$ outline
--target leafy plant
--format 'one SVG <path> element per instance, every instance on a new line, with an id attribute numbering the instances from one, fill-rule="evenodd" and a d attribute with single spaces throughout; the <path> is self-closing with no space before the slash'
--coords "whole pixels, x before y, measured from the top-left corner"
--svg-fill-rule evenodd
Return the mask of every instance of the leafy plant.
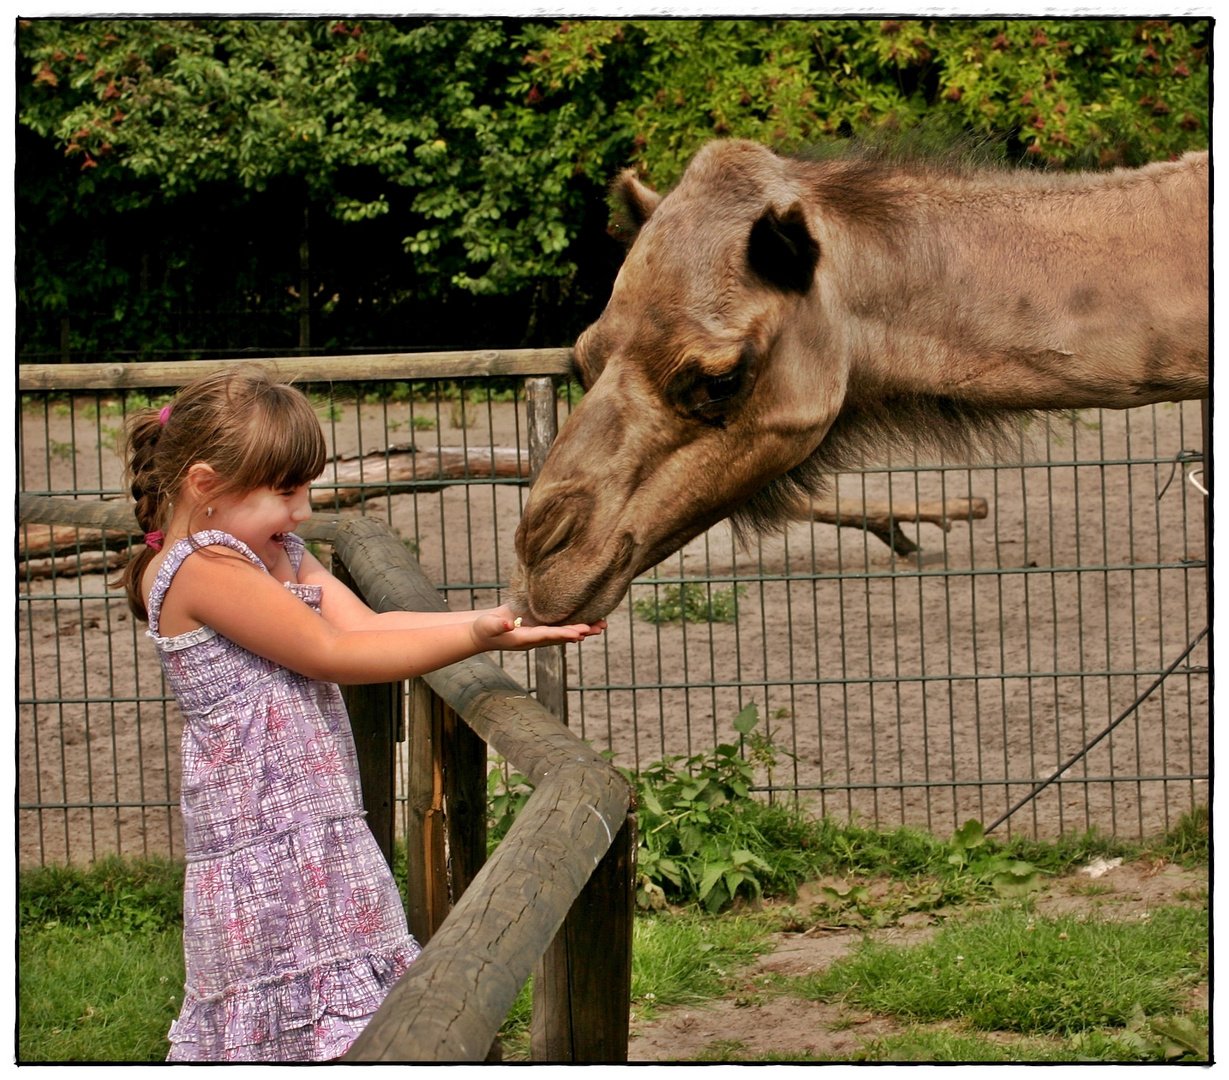
<path id="1" fill-rule="evenodd" d="M 751 795 L 757 767 L 771 768 L 780 752 L 767 737 L 753 731 L 759 722 L 758 707 L 752 702 L 736 715 L 732 724 L 742 743 L 723 743 L 709 753 L 665 758 L 636 774 L 622 770 L 638 791 L 640 833 L 636 903 L 643 909 L 661 909 L 668 903 L 698 902 L 713 913 L 739 897 L 754 901 L 767 891 L 790 892 L 814 866 L 805 848 L 816 840 L 820 827 L 795 808 L 765 803 Z M 783 832 L 793 831 L 793 845 L 778 842 Z"/>
<path id="2" fill-rule="evenodd" d="M 183 865 L 156 859 L 129 862 L 109 856 L 85 870 L 53 865 L 24 872 L 19 876 L 18 899 L 19 923 L 23 931 L 60 926 L 126 933 L 170 929 L 180 925 L 182 915 Z"/>
<path id="3" fill-rule="evenodd" d="M 1194 1016 L 1169 1016 L 1148 1018 L 1141 1007 L 1137 1005 L 1123 1030 L 1110 1032 L 1094 1031 L 1077 1033 L 1072 1039 L 1073 1048 L 1083 1056 L 1116 1060 L 1159 1061 L 1207 1061 L 1209 1051 L 1209 1034 L 1206 1016 L 1201 1024 Z"/>
<path id="4" fill-rule="evenodd" d="M 724 589 L 714 589 L 703 582 L 687 582 L 678 584 L 655 586 L 652 597 L 633 600 L 632 609 L 641 620 L 658 624 L 684 621 L 694 623 L 733 622 L 738 619 L 738 600 L 746 591 L 746 585 L 737 585 Z"/>
<path id="5" fill-rule="evenodd" d="M 987 882 L 1003 897 L 1022 897 L 1042 887 L 1040 871 L 1030 863 L 999 852 L 982 850 L 986 840 L 983 827 L 979 821 L 970 818 L 953 836 L 948 862 L 957 868 L 959 874 L 980 882 Z"/>
<path id="6" fill-rule="evenodd" d="M 497 759 L 488 773 L 487 781 L 488 803 L 488 845 L 491 849 L 502 839 L 533 792 L 525 777 L 517 771 L 509 771 L 502 759 Z"/>

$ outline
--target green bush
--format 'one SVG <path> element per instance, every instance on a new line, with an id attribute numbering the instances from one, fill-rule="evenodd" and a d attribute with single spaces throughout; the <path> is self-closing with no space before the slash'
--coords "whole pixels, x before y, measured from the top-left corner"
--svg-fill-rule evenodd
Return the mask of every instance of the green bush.
<path id="1" fill-rule="evenodd" d="M 652 597 L 633 600 L 632 606 L 634 613 L 642 620 L 657 624 L 679 622 L 699 623 L 736 622 L 738 617 L 738 600 L 746 592 L 746 586 L 738 585 L 723 589 L 715 589 L 699 581 L 655 587 Z"/>

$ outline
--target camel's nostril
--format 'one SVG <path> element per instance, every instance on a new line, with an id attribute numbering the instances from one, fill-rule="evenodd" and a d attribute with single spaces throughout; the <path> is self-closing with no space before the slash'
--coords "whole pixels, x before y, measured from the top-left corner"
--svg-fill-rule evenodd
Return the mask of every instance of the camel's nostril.
<path id="1" fill-rule="evenodd" d="M 574 517 L 569 514 L 561 517 L 552 531 L 538 546 L 536 554 L 539 560 L 543 558 L 564 545 L 573 532 Z"/>
<path id="2" fill-rule="evenodd" d="M 584 532 L 585 524 L 592 521 L 594 510 L 594 499 L 586 493 L 569 490 L 559 483 L 533 491 L 516 535 L 517 554 L 526 566 L 535 566 L 549 555 L 562 549 Z"/>

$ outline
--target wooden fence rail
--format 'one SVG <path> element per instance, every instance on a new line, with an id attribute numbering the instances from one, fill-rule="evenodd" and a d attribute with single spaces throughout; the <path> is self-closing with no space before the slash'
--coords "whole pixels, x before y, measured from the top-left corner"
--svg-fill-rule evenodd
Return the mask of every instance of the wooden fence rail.
<path id="1" fill-rule="evenodd" d="M 490 660 L 476 658 L 436 671 L 411 684 L 410 744 L 419 753 L 409 793 L 415 823 L 408 841 L 411 928 L 426 947 L 346 1056 L 353 1061 L 480 1061 L 486 1058 L 515 997 L 568 919 L 547 975 L 535 981 L 533 1050 L 537 1059 L 557 1061 L 626 1061 L 629 1018 L 636 837 L 631 788 L 619 773 Z M 332 543 L 335 563 L 374 610 L 441 610 L 445 604 L 389 527 L 370 519 L 314 517 L 299 530 L 304 538 Z M 402 707 L 395 687 L 369 687 L 347 690 L 372 828 L 387 853 L 391 850 L 393 799 L 391 757 Z M 485 759 L 484 744 L 495 749 L 536 788 L 505 838 L 485 862 Z M 18 524 L 66 525 L 136 534 L 130 504 L 19 495 Z"/>

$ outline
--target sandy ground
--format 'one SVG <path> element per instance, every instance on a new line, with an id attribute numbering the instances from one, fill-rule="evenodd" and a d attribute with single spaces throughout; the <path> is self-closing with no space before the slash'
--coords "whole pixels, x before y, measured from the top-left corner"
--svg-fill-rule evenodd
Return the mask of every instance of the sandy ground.
<path id="1" fill-rule="evenodd" d="M 935 919 L 921 912 L 902 919 L 903 924 L 864 935 L 860 930 L 816 931 L 776 934 L 773 948 L 745 969 L 733 974 L 726 995 L 702 1006 L 659 1009 L 651 1020 L 634 1019 L 628 1057 L 633 1063 L 751 1058 L 771 1053 L 784 1057 L 827 1054 L 853 1055 L 876 1042 L 907 1030 L 897 1021 L 838 1003 L 811 1002 L 775 990 L 772 976 L 802 976 L 818 973 L 851 952 L 866 937 L 902 948 L 925 940 L 936 931 Z M 1097 891 L 1090 890 L 1091 877 L 1080 873 L 1051 880 L 1036 900 L 1036 912 L 1043 917 L 1082 912 L 1090 917 L 1127 920 L 1144 918 L 1159 905 L 1206 902 L 1207 871 L 1189 871 L 1171 864 L 1138 861 L 1120 866 L 1097 878 Z M 1208 1008 L 1208 988 L 1206 983 L 1191 996 L 1190 1007 Z M 822 882 L 802 892 L 795 907 L 805 912 Z M 1003 1033 L 1003 1042 L 1015 1038 Z"/>
<path id="2" fill-rule="evenodd" d="M 922 556 L 899 559 L 879 540 L 856 529 L 804 523 L 741 552 L 721 525 L 658 568 L 664 577 L 711 575 L 716 590 L 742 586 L 737 623 L 654 626 L 625 603 L 612 614 L 608 635 L 569 652 L 569 721 L 584 737 L 630 766 L 703 751 L 732 737 L 731 717 L 752 700 L 781 750 L 771 780 L 798 788 L 814 810 L 889 825 L 907 823 L 944 835 L 972 816 L 986 823 L 1028 793 L 1031 777 L 1046 777 L 1132 702 L 1159 672 L 1205 624 L 1203 569 L 1182 564 L 1203 556 L 1202 499 L 1170 463 L 1179 451 L 1201 446 L 1197 402 L 1124 414 L 1084 414 L 1057 422 L 1009 468 L 854 474 L 840 478 L 841 492 L 900 501 L 974 495 L 989 500 L 989 518 L 971 524 L 906 526 Z M 102 575 L 19 582 L 18 654 L 17 760 L 20 804 L 18 836 L 21 862 L 88 860 L 113 849 L 130 854 L 178 853 L 178 710 L 164 699 L 153 648 Z M 1048 790 L 1003 827 L 1043 835 L 1095 827 L 1129 838 L 1156 834 L 1205 797 L 1208 760 L 1208 651 L 1200 645 L 1185 668 L 1063 778 Z M 366 512 L 390 520 L 455 606 L 490 604 L 514 565 L 513 536 L 525 489 L 508 483 L 371 501 Z M 26 491 L 115 490 L 119 477 L 115 411 L 82 403 L 25 410 L 21 467 Z M 417 445 L 526 446 L 524 419 L 509 404 L 473 406 L 463 422 L 445 405 L 342 406 L 326 414 L 326 433 L 339 453 L 413 439 Z M 531 687 L 532 666 L 519 655 L 506 661 L 513 676 Z M 633 603 L 661 587 L 634 585 Z"/>

